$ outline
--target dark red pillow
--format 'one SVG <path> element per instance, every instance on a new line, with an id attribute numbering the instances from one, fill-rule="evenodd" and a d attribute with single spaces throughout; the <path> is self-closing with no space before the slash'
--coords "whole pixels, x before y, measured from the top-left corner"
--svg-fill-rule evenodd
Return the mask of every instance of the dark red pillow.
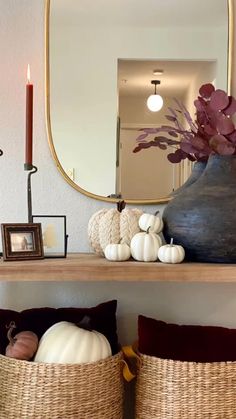
<path id="1" fill-rule="evenodd" d="M 140 315 L 138 319 L 138 333 L 139 339 L 138 344 L 138 348 L 140 352 L 147 355 L 154 356 L 164 359 L 170 359 L 184 361 L 207 362 L 236 361 L 236 330 L 222 327 L 190 325 L 182 325 L 170 324 Z"/>
<path id="2" fill-rule="evenodd" d="M 25 330 L 30 330 L 36 333 L 39 338 L 40 338 L 46 330 L 54 324 L 61 321 L 67 321 L 75 323 L 79 323 L 85 316 L 89 316 L 91 328 L 98 331 L 106 336 L 111 346 L 113 355 L 119 351 L 118 342 L 116 320 L 116 313 L 117 303 L 116 299 L 111 301 L 105 302 L 91 308 L 51 308 L 47 307 L 43 308 L 35 308 L 29 309 L 19 312 L 11 310 L 0 309 L 0 352 L 4 355 L 6 346 L 8 343 L 6 326 L 8 326 L 11 321 L 14 321 L 17 327 L 15 333 Z"/>

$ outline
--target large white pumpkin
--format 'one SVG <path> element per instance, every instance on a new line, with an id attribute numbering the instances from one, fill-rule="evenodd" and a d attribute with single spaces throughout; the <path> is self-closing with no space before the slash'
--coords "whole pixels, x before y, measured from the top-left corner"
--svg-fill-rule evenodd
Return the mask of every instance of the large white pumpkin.
<path id="1" fill-rule="evenodd" d="M 161 239 L 158 235 L 154 233 L 150 233 L 149 230 L 146 232 L 142 232 L 138 233 L 132 238 L 130 247 L 131 249 L 131 254 L 134 259 L 138 261 L 142 261 L 147 262 L 156 261 L 158 257 L 158 251 L 162 243 Z"/>
<path id="2" fill-rule="evenodd" d="M 97 253 L 103 255 L 106 247 L 109 244 L 127 243 L 129 246 L 131 240 L 134 235 L 140 231 L 138 223 L 139 219 L 143 212 L 137 208 L 131 209 L 125 208 L 121 206 L 118 206 L 118 209 L 113 208 L 111 209 L 103 209 L 94 214 L 90 219 L 88 225 L 88 232 L 89 242 L 92 249 Z"/>
<path id="3" fill-rule="evenodd" d="M 155 214 L 151 214 L 147 213 L 142 214 L 139 219 L 139 226 L 141 230 L 146 231 L 149 229 L 150 232 L 155 233 L 159 233 L 162 231 L 163 227 L 163 223 L 162 218 L 161 219 L 158 215 L 159 211 L 158 210 Z"/>
<path id="4" fill-rule="evenodd" d="M 93 362 L 106 358 L 112 354 L 110 345 L 106 337 L 102 334 L 96 331 L 91 331 L 83 329 L 70 322 L 62 321 L 51 326 L 44 334 L 40 340 L 37 352 L 33 361 L 39 362 L 52 363 L 80 363 L 78 364 Z"/>

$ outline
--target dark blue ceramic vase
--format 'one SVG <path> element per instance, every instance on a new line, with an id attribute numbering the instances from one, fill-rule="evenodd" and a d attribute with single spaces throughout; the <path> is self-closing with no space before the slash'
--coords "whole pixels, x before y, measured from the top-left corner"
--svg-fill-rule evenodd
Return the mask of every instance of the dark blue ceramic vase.
<path id="1" fill-rule="evenodd" d="M 203 162 L 199 161 L 200 162 L 195 162 L 193 166 L 192 171 L 189 177 L 184 183 L 184 184 L 175 190 L 169 195 L 172 197 L 177 196 L 178 194 L 183 192 L 183 190 L 191 185 L 198 180 L 198 179 L 202 174 L 206 167 L 207 162 Z"/>
<path id="2" fill-rule="evenodd" d="M 163 234 L 168 243 L 173 236 L 174 243 L 182 245 L 185 249 L 186 253 L 186 259 L 191 261 L 208 262 L 236 263 L 236 156 L 221 156 L 215 155 L 210 157 L 206 167 L 199 179 L 170 201 L 163 212 L 164 229 Z"/>

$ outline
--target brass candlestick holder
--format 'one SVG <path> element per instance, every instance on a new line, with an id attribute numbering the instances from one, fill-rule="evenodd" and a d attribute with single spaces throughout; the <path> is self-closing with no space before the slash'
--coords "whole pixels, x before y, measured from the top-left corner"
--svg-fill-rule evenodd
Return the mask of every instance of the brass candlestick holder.
<path id="1" fill-rule="evenodd" d="M 24 163 L 24 169 L 25 171 L 29 171 L 27 179 L 27 197 L 28 215 L 28 223 L 32 223 L 33 222 L 32 215 L 32 199 L 31 180 L 31 176 L 37 172 L 38 170 L 39 169 L 35 166 L 31 164 L 26 163 L 25 165 Z"/>

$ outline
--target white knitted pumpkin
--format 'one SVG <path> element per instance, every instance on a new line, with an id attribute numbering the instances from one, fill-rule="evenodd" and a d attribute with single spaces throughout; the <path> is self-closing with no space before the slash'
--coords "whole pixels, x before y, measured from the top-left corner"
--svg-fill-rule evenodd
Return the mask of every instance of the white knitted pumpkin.
<path id="1" fill-rule="evenodd" d="M 133 236 L 140 231 L 138 223 L 139 219 L 143 212 L 137 208 L 131 209 L 126 209 L 123 203 L 118 203 L 118 209 L 113 208 L 111 209 L 103 209 L 94 214 L 89 221 L 88 228 L 88 235 L 91 248 L 97 253 L 103 255 L 106 247 L 109 244 L 127 243 L 129 245 Z"/>

